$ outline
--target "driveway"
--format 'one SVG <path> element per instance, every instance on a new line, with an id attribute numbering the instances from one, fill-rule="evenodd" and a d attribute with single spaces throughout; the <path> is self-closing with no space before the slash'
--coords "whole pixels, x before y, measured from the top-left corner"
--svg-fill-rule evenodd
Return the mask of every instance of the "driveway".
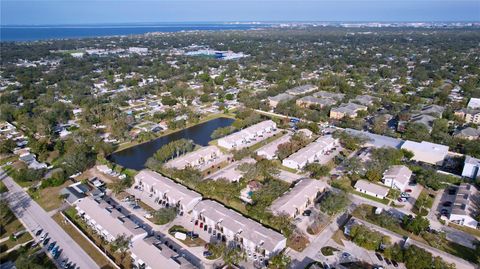
<path id="1" fill-rule="evenodd" d="M 12 210 L 17 217 L 29 231 L 33 234 L 33 231 L 39 228 L 42 228 L 44 232 L 48 232 L 50 238 L 50 242 L 57 242 L 61 249 L 63 249 L 60 259 L 67 258 L 74 263 L 80 268 L 84 269 L 99 268 L 99 267 L 81 247 L 49 216 L 47 212 L 36 203 L 13 179 L 6 175 L 4 171 L 0 169 L 0 178 L 8 189 L 9 190 L 6 196 L 6 198 Z"/>

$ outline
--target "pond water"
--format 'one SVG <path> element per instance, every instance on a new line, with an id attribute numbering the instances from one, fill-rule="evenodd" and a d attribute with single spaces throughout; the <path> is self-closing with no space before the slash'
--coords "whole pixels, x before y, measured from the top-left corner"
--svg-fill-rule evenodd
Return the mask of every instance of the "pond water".
<path id="1" fill-rule="evenodd" d="M 210 137 L 213 131 L 220 127 L 224 127 L 229 126 L 233 123 L 234 119 L 228 118 L 217 118 L 182 130 L 150 141 L 145 143 L 134 146 L 112 154 L 109 157 L 110 160 L 126 168 L 138 170 L 145 168 L 145 164 L 148 158 L 152 156 L 159 149 L 164 145 L 176 140 L 183 138 L 193 140 L 196 145 L 207 146 L 212 139 Z"/>

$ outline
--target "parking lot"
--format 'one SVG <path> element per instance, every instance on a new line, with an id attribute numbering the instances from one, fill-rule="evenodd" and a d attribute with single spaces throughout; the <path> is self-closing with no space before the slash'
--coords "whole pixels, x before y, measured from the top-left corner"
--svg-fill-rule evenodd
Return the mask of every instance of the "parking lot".
<path id="1" fill-rule="evenodd" d="M 423 189 L 423 186 L 419 184 L 414 185 L 416 186 L 408 185 L 404 191 L 408 190 L 412 190 L 410 192 L 406 192 L 411 196 L 404 202 L 399 202 L 397 199 L 396 203 L 400 203 L 399 204 L 404 206 L 402 209 L 404 210 L 411 211 L 415 203 Z"/>

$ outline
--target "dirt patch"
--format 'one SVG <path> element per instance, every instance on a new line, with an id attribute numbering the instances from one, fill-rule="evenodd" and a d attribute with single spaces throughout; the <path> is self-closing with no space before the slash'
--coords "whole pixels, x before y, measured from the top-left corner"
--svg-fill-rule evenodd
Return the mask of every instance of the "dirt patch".
<path id="1" fill-rule="evenodd" d="M 119 179 L 115 177 L 108 175 L 104 174 L 100 172 L 94 167 L 87 170 L 77 177 L 77 180 L 81 180 L 86 179 L 88 180 L 94 178 L 92 177 L 96 177 L 106 183 L 115 183 L 119 181 Z"/>

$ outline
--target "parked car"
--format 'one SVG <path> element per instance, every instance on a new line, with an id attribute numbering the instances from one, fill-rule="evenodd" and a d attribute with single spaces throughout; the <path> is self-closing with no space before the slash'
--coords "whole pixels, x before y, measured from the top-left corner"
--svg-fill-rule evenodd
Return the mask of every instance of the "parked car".
<path id="1" fill-rule="evenodd" d="M 47 238 L 43 241 L 43 245 L 45 246 L 49 243 L 50 239 L 51 238 Z"/>
<path id="2" fill-rule="evenodd" d="M 414 181 L 410 181 L 408 185 L 411 186 L 415 186 L 418 184 Z"/>
<path id="3" fill-rule="evenodd" d="M 448 210 L 446 209 L 442 209 L 441 211 L 441 215 L 447 216 L 448 214 Z"/>
<path id="4" fill-rule="evenodd" d="M 48 232 L 47 232 L 43 234 L 42 234 L 40 238 L 40 241 L 44 241 L 48 235 Z"/>
<path id="5" fill-rule="evenodd" d="M 304 211 L 302 215 L 305 216 L 310 216 L 312 212 L 312 211 L 307 209 L 307 210 Z"/>
<path id="6" fill-rule="evenodd" d="M 375 254 L 377 258 L 379 261 L 383 261 L 383 257 L 377 252 Z"/>
<path id="7" fill-rule="evenodd" d="M 62 249 L 61 249 L 57 251 L 56 252 L 54 255 L 54 259 L 58 259 L 59 258 L 61 253 L 62 253 Z"/>
<path id="8" fill-rule="evenodd" d="M 452 202 L 448 201 L 447 201 L 443 203 L 443 206 L 446 207 L 450 207 L 452 204 Z"/>
<path id="9" fill-rule="evenodd" d="M 398 267 L 398 263 L 394 260 L 391 260 L 392 263 L 394 267 Z"/>
<path id="10" fill-rule="evenodd" d="M 190 231 L 186 233 L 187 236 L 193 238 L 197 238 L 200 236 L 198 234 L 191 231 Z"/>
<path id="11" fill-rule="evenodd" d="M 35 234 L 37 236 L 38 236 L 42 233 L 43 229 L 42 230 L 41 228 L 37 230 Z"/>
<path id="12" fill-rule="evenodd" d="M 455 195 L 457 191 L 457 189 L 455 188 L 452 188 L 448 189 L 448 194 L 451 195 Z"/>
<path id="13" fill-rule="evenodd" d="M 203 254 L 204 257 L 209 257 L 213 255 L 212 253 L 208 251 L 204 251 Z"/>
<path id="14" fill-rule="evenodd" d="M 403 198 L 409 198 L 410 196 L 411 195 L 405 192 L 402 192 L 400 196 Z"/>
<path id="15" fill-rule="evenodd" d="M 387 265 L 391 265 L 392 264 L 390 260 L 387 258 L 384 259 L 387 264 Z"/>
<path id="16" fill-rule="evenodd" d="M 412 191 L 412 189 L 406 189 L 405 192 L 407 193 L 411 193 Z"/>
<path id="17" fill-rule="evenodd" d="M 47 249 L 49 251 L 51 251 L 54 247 L 56 243 L 54 242 L 50 243 L 50 244 Z"/>

